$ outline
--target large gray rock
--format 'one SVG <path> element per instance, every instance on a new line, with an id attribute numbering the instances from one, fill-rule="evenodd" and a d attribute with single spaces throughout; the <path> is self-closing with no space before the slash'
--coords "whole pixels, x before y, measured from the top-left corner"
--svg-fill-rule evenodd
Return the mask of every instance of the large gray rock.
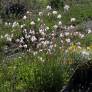
<path id="1" fill-rule="evenodd" d="M 92 20 L 85 22 L 82 23 L 83 28 L 88 29 L 90 29 L 88 28 L 92 29 Z"/>
<path id="2" fill-rule="evenodd" d="M 92 92 L 92 61 L 87 61 L 89 62 L 85 62 L 78 65 L 74 73 L 70 79 L 68 85 L 62 90 L 60 91 L 63 92 Z"/>

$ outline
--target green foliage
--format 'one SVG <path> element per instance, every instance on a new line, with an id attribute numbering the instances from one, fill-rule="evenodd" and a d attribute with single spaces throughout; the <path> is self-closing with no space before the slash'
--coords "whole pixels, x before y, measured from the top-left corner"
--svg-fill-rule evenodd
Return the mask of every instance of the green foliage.
<path id="1" fill-rule="evenodd" d="M 0 90 L 3 90 L 3 92 L 6 92 L 3 88 L 4 86 L 6 90 L 7 89 L 7 92 L 8 92 L 10 91 L 8 91 L 10 87 L 11 87 L 10 92 L 20 92 L 24 90 L 26 91 L 30 90 L 28 91 L 35 92 L 57 92 L 61 90 L 63 85 L 64 85 L 64 81 L 62 80 L 67 80 L 63 78 L 67 78 L 64 75 L 68 76 L 67 75 L 63 70 L 64 68 L 60 63 L 60 62 L 55 60 L 51 61 L 53 59 L 45 59 L 47 60 L 43 62 L 37 59 L 39 58 L 35 57 L 34 57 L 30 55 L 26 55 L 23 59 L 23 57 L 18 59 L 18 58 L 14 60 L 10 61 L 10 63 L 4 65 L 7 67 L 5 68 L 2 66 L 0 69 L 1 69 L 1 73 L 2 73 L 4 74 L 0 74 L 1 75 L 0 79 L 2 82 L 2 84 L 0 84 Z M 6 73 L 6 77 L 5 75 Z"/>
<path id="2" fill-rule="evenodd" d="M 63 22 L 67 24 L 70 20 L 70 18 L 75 17 L 77 19 L 78 23 L 81 23 L 87 19 L 87 18 L 92 16 L 92 14 L 91 10 L 92 4 L 90 3 L 89 5 L 88 3 L 78 4 L 72 3 L 71 7 L 70 5 L 70 9 L 67 13 L 63 13 L 63 17 L 62 20 L 65 21 Z M 90 8 L 89 9 L 89 7 L 90 7 Z"/>
<path id="3" fill-rule="evenodd" d="M 83 41 L 86 46 L 88 46 L 92 45 L 92 34 L 88 34 L 88 36 L 87 34 Z"/>
<path id="4" fill-rule="evenodd" d="M 64 6 L 64 0 L 49 0 L 49 2 L 53 9 L 59 9 L 59 8 Z"/>
<path id="5" fill-rule="evenodd" d="M 4 56 L 1 50 L 1 49 L 5 44 L 5 39 L 1 39 L 0 37 L 0 92 L 27 92 L 25 91 L 34 92 L 59 92 L 65 84 L 67 84 L 68 81 L 71 75 L 74 71 L 71 67 L 71 63 L 78 63 L 83 62 L 89 60 L 79 52 L 73 52 L 65 53 L 60 50 L 55 50 L 55 53 L 52 55 L 48 55 L 45 53 L 39 53 L 35 56 L 34 57 L 31 53 L 29 56 L 26 52 L 22 57 L 20 56 L 19 58 L 14 56 L 15 57 L 12 57 L 5 59 L 5 54 Z M 26 4 L 27 3 L 29 3 L 31 5 L 32 9 L 39 9 L 45 6 L 49 2 L 50 5 L 55 9 L 59 9 L 62 15 L 62 22 L 68 24 L 69 21 L 70 23 L 70 18 L 75 17 L 78 23 L 80 23 L 84 21 L 87 17 L 92 16 L 91 8 L 92 6 L 91 4 L 90 7 L 85 2 L 85 5 L 83 5 L 77 4 L 79 5 L 72 4 L 72 6 L 70 8 L 69 12 L 65 13 L 61 10 L 60 10 L 62 6 L 63 8 L 64 2 L 64 0 L 48 0 L 50 1 L 45 0 L 43 1 L 45 2 L 41 3 L 43 0 L 27 0 Z M 20 28 L 17 27 L 13 28 L 7 26 L 5 27 L 3 23 L 1 26 L 0 24 L 0 35 L 11 34 L 13 31 L 14 37 L 15 38 L 21 36 Z M 49 31 L 54 31 L 50 29 L 52 29 L 54 24 L 57 24 L 58 21 L 53 15 L 50 17 L 46 15 L 43 18 L 44 21 L 49 28 L 50 28 Z M 83 39 L 81 39 L 78 37 L 73 38 L 75 43 L 79 41 L 82 43 L 82 46 L 88 46 L 92 44 L 92 36 L 91 34 L 89 35 L 85 35 L 87 36 Z M 21 26 L 21 24 L 25 24 L 29 29 L 30 23 L 33 20 L 31 16 L 31 19 L 25 20 L 17 20 Z M 36 21 L 39 16 L 32 15 L 35 16 L 35 20 L 36 26 L 35 30 L 37 30 L 38 31 L 40 23 Z M 77 28 L 79 29 L 76 31 L 83 32 L 85 31 L 81 28 Z M 45 61 L 40 60 L 42 57 L 44 60 Z M 70 64 L 67 63 L 70 62 Z M 74 69 L 76 67 L 75 65 Z M 6 60 L 9 59 L 11 60 Z M 20 52 L 19 54 L 21 54 Z M 12 19 L 11 20 L 12 22 Z M 92 59 L 92 56 L 91 57 Z"/>

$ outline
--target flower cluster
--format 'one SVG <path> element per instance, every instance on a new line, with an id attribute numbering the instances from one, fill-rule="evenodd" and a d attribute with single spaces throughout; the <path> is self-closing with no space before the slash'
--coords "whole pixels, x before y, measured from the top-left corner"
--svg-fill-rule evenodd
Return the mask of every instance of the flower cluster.
<path id="1" fill-rule="evenodd" d="M 28 52 L 38 51 L 39 52 L 45 51 L 46 53 L 50 53 L 56 50 L 54 49 L 57 47 L 61 49 L 65 49 L 69 47 L 73 44 L 74 44 L 79 48 L 81 48 L 82 44 L 80 41 L 80 40 L 75 41 L 75 39 L 80 39 L 82 40 L 87 34 L 91 34 L 92 30 L 90 28 L 84 31 L 85 32 L 81 31 L 78 31 L 78 26 L 76 25 L 76 21 L 77 19 L 73 17 L 73 18 L 70 19 L 70 24 L 68 25 L 64 25 L 62 21 L 62 16 L 63 18 L 62 14 L 55 10 L 52 10 L 51 6 L 48 5 L 46 8 L 46 11 L 42 11 L 38 12 L 38 16 L 37 14 L 35 19 L 32 18 L 32 17 L 34 14 L 32 12 L 28 11 L 27 12 L 25 16 L 23 16 L 22 21 L 24 22 L 20 23 L 17 21 L 12 22 L 14 23 L 9 22 L 5 22 L 5 26 L 8 27 L 8 26 L 12 28 L 13 29 L 17 27 L 20 29 L 18 30 L 21 34 L 14 38 L 14 36 L 13 31 L 11 35 L 7 34 L 4 35 L 6 36 L 1 35 L 1 39 L 6 38 L 6 41 L 10 42 L 11 44 L 12 42 L 18 46 L 16 47 L 22 50 L 26 50 Z M 53 22 L 51 26 L 47 26 L 47 25 L 44 20 L 44 16 L 46 19 L 46 17 L 51 19 L 52 21 L 52 18 L 55 22 L 54 24 Z M 70 8 L 67 4 L 66 6 L 65 4 L 64 9 L 68 11 L 69 7 Z M 31 19 L 29 15 L 31 14 Z"/>

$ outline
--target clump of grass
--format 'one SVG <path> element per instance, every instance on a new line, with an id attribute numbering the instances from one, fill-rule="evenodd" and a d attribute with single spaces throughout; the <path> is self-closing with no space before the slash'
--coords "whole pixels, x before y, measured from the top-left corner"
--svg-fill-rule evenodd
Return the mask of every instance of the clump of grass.
<path id="1" fill-rule="evenodd" d="M 52 58 L 45 57 L 46 59 L 46 61 L 41 61 L 42 60 L 41 58 L 41 56 L 38 60 L 38 58 L 30 55 L 26 55 L 24 58 L 22 57 L 18 59 L 13 60 L 11 61 L 13 62 L 9 61 L 11 63 L 6 64 L 6 70 L 1 70 L 2 73 L 6 73 L 7 77 L 2 77 L 5 75 L 2 75 L 1 79 L 3 82 L 3 84 L 1 86 L 2 91 L 3 89 L 2 88 L 5 84 L 6 85 L 5 87 L 7 90 L 7 92 L 9 87 L 12 87 L 12 90 L 15 91 L 28 90 L 32 92 L 57 92 L 61 90 L 64 84 L 64 80 L 65 80 L 68 78 L 68 74 L 66 72 L 69 67 L 65 67 L 62 65 L 61 65 L 60 61 L 56 56 L 57 60 L 55 60 Z M 65 72 L 62 70 L 65 69 Z M 5 78 L 3 81 L 2 78 Z M 7 83 L 7 84 L 4 83 L 8 82 Z M 3 68 L 2 66 L 1 69 Z M 67 77 L 65 77 L 66 75 Z M 41 59 L 41 60 L 40 60 L 39 59 Z"/>

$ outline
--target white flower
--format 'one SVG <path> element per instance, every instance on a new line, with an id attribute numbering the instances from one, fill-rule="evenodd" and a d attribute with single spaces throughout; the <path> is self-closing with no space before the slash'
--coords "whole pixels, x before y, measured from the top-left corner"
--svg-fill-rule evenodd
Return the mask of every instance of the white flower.
<path id="1" fill-rule="evenodd" d="M 61 44 L 62 43 L 65 41 L 61 40 Z"/>
<path id="2" fill-rule="evenodd" d="M 62 25 L 62 23 L 63 22 L 59 21 L 58 25 Z"/>
<path id="3" fill-rule="evenodd" d="M 62 27 L 66 30 L 67 28 L 67 26 Z"/>
<path id="4" fill-rule="evenodd" d="M 45 40 L 46 44 L 50 44 L 50 42 L 46 40 L 46 42 Z"/>
<path id="5" fill-rule="evenodd" d="M 44 50 L 40 49 L 39 52 L 42 52 Z"/>
<path id="6" fill-rule="evenodd" d="M 23 39 L 20 39 L 20 43 L 24 43 Z"/>
<path id="7" fill-rule="evenodd" d="M 27 11 L 26 13 L 29 14 L 31 12 Z"/>
<path id="8" fill-rule="evenodd" d="M 19 47 L 20 48 L 24 47 L 20 44 Z"/>
<path id="9" fill-rule="evenodd" d="M 49 16 L 52 14 L 49 12 L 46 14 Z"/>
<path id="10" fill-rule="evenodd" d="M 20 59 L 23 57 L 18 57 Z"/>
<path id="11" fill-rule="evenodd" d="M 7 35 L 6 33 L 4 37 L 9 37 L 8 33 Z"/>
<path id="12" fill-rule="evenodd" d="M 3 35 L 1 35 L 1 39 L 3 39 Z"/>
<path id="13" fill-rule="evenodd" d="M 10 41 L 11 43 L 12 39 L 11 37 L 7 37 L 7 41 Z"/>
<path id="14" fill-rule="evenodd" d="M 79 35 L 82 39 L 84 36 L 84 34 L 79 34 Z"/>
<path id="15" fill-rule="evenodd" d="M 92 33 L 92 30 L 90 29 L 87 30 L 89 35 L 89 33 Z"/>
<path id="16" fill-rule="evenodd" d="M 22 36 L 20 39 L 20 43 L 24 43 L 24 40 L 23 42 L 24 38 Z"/>
<path id="17" fill-rule="evenodd" d="M 85 51 L 83 51 L 81 52 L 83 56 L 89 56 L 90 55 L 89 52 Z"/>
<path id="18" fill-rule="evenodd" d="M 43 14 L 43 12 L 39 12 L 39 16 L 42 16 Z"/>
<path id="19" fill-rule="evenodd" d="M 29 52 L 31 52 L 31 49 L 26 50 Z"/>
<path id="20" fill-rule="evenodd" d="M 27 44 L 26 44 L 22 46 L 25 48 L 27 48 Z"/>
<path id="21" fill-rule="evenodd" d="M 16 42 L 20 42 L 20 40 L 18 39 L 16 39 Z"/>
<path id="22" fill-rule="evenodd" d="M 48 5 L 46 8 L 47 10 L 51 10 L 52 9 L 51 6 Z"/>
<path id="23" fill-rule="evenodd" d="M 39 23 L 40 19 L 40 18 L 38 18 L 37 20 Z"/>
<path id="24" fill-rule="evenodd" d="M 52 26 L 56 29 L 59 27 L 56 25 Z"/>
<path id="25" fill-rule="evenodd" d="M 75 43 L 78 45 L 81 45 L 81 43 L 79 42 Z"/>
<path id="26" fill-rule="evenodd" d="M 42 57 L 38 57 L 39 60 L 43 62 L 45 61 Z M 40 53 L 42 51 L 41 49 Z"/>
<path id="27" fill-rule="evenodd" d="M 45 41 L 43 41 L 43 45 L 46 46 L 47 44 L 47 42 Z"/>
<path id="28" fill-rule="evenodd" d="M 73 35 L 76 36 L 80 33 L 78 32 L 74 32 Z"/>
<path id="29" fill-rule="evenodd" d="M 35 34 L 35 31 L 30 29 L 29 34 Z"/>
<path id="30" fill-rule="evenodd" d="M 37 40 L 38 39 L 34 36 L 32 36 L 31 41 L 33 42 Z"/>
<path id="31" fill-rule="evenodd" d="M 70 7 L 69 5 L 65 5 L 64 8 L 64 10 L 68 11 Z"/>
<path id="32" fill-rule="evenodd" d="M 5 22 L 5 26 L 8 26 L 8 24 L 9 23 Z"/>
<path id="33" fill-rule="evenodd" d="M 23 40 L 25 38 L 23 37 L 19 38 Z"/>
<path id="34" fill-rule="evenodd" d="M 60 13 L 57 17 L 58 19 L 62 19 L 60 18 L 62 17 Z"/>
<path id="35" fill-rule="evenodd" d="M 8 25 L 10 26 L 11 24 L 9 21 Z"/>
<path id="36" fill-rule="evenodd" d="M 46 30 L 49 30 L 49 27 L 46 27 Z"/>
<path id="37" fill-rule="evenodd" d="M 45 46 L 49 44 L 49 41 L 42 41 L 42 44 Z"/>
<path id="38" fill-rule="evenodd" d="M 41 41 L 45 39 L 46 38 L 39 38 L 39 41 Z"/>
<path id="39" fill-rule="evenodd" d="M 33 21 L 29 24 L 34 25 L 35 25 L 35 22 Z"/>
<path id="40" fill-rule="evenodd" d="M 55 46 L 51 45 L 49 47 L 50 49 L 54 49 L 52 48 Z"/>
<path id="41" fill-rule="evenodd" d="M 71 18 L 71 22 L 75 22 L 76 20 L 76 18 Z"/>
<path id="42" fill-rule="evenodd" d="M 23 28 L 25 25 L 26 24 L 23 24 L 19 27 Z"/>
<path id="43" fill-rule="evenodd" d="M 40 48 L 41 44 L 42 43 L 38 43 L 37 46 L 37 48 Z"/>
<path id="44" fill-rule="evenodd" d="M 45 32 L 44 31 L 44 29 L 39 29 L 39 33 Z"/>
<path id="45" fill-rule="evenodd" d="M 53 36 L 55 36 L 55 33 L 50 34 Z"/>
<path id="46" fill-rule="evenodd" d="M 57 44 L 54 44 L 54 47 L 57 47 Z"/>
<path id="47" fill-rule="evenodd" d="M 55 11 L 51 12 L 55 15 L 57 14 L 57 11 Z"/>
<path id="48" fill-rule="evenodd" d="M 50 42 L 46 40 L 47 41 L 42 41 L 41 43 L 45 46 L 49 44 L 50 44 Z"/>
<path id="49" fill-rule="evenodd" d="M 13 28 L 19 25 L 19 23 L 15 21 L 16 22 L 13 22 L 12 28 Z"/>
<path id="50" fill-rule="evenodd" d="M 68 28 L 68 30 L 74 29 L 76 27 L 72 25 L 71 24 Z"/>
<path id="51" fill-rule="evenodd" d="M 24 17 L 23 15 L 23 19 L 26 20 L 27 18 L 26 14 Z"/>
<path id="52" fill-rule="evenodd" d="M 83 47 L 80 46 L 76 46 L 80 49 Z"/>
<path id="53" fill-rule="evenodd" d="M 34 52 L 33 53 L 34 56 L 38 54 L 38 52 L 36 51 Z"/>
<path id="54" fill-rule="evenodd" d="M 70 28 L 73 29 L 76 27 L 72 25 L 71 24 Z"/>
<path id="55" fill-rule="evenodd" d="M 69 32 L 65 32 L 65 36 L 68 36 L 69 34 Z"/>
<path id="56" fill-rule="evenodd" d="M 67 40 L 66 38 L 66 42 L 69 43 L 72 41 L 68 38 Z"/>
<path id="57" fill-rule="evenodd" d="M 27 33 L 27 29 L 24 29 L 23 32 L 26 33 Z"/>
<path id="58" fill-rule="evenodd" d="M 60 37 L 63 37 L 63 35 L 64 34 L 60 33 Z"/>
<path id="59" fill-rule="evenodd" d="M 45 32 L 41 32 L 41 35 L 45 36 L 47 34 Z"/>
<path id="60" fill-rule="evenodd" d="M 25 37 L 27 39 L 28 39 L 32 36 L 26 34 Z"/>

